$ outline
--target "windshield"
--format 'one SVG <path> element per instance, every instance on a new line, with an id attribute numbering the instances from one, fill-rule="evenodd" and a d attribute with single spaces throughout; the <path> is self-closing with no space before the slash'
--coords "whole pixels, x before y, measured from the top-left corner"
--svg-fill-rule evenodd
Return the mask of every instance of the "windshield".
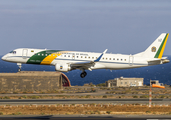
<path id="1" fill-rule="evenodd" d="M 10 53 L 16 54 L 16 51 L 11 51 Z"/>

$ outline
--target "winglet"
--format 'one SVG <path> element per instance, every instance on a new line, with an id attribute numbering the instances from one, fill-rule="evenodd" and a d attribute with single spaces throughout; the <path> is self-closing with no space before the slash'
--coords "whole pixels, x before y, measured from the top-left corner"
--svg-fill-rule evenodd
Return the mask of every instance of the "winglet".
<path id="1" fill-rule="evenodd" d="M 104 54 L 106 53 L 108 49 L 107 49 L 95 60 L 93 61 L 95 62 L 99 62 L 101 58 L 103 55 Z"/>
<path id="2" fill-rule="evenodd" d="M 105 54 L 106 53 L 108 49 L 107 49 L 102 53 Z"/>

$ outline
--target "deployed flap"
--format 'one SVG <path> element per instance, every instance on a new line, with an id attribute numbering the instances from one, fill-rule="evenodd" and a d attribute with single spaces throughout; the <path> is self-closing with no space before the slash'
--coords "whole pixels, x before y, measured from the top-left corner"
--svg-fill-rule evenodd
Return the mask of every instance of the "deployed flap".
<path id="1" fill-rule="evenodd" d="M 73 63 L 69 64 L 72 66 L 70 67 L 79 66 L 84 66 L 91 65 L 95 62 L 91 61 L 86 61 L 88 62 L 81 62 Z"/>

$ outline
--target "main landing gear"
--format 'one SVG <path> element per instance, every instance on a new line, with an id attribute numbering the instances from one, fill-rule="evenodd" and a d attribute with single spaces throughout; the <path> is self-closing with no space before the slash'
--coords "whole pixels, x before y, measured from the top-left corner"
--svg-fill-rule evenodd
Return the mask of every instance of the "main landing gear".
<path id="1" fill-rule="evenodd" d="M 18 72 L 22 71 L 21 70 L 22 64 L 21 63 L 17 63 L 18 67 L 19 67 Z"/>
<path id="2" fill-rule="evenodd" d="M 87 74 L 84 70 L 80 75 L 81 78 L 84 78 Z"/>

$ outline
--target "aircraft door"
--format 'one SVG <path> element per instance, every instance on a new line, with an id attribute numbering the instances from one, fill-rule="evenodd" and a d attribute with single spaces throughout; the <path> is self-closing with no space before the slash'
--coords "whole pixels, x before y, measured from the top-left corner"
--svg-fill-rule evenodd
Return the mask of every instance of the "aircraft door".
<path id="1" fill-rule="evenodd" d="M 23 59 L 26 59 L 27 58 L 28 50 L 29 49 L 23 49 L 23 51 L 22 55 Z"/>
<path id="2" fill-rule="evenodd" d="M 133 64 L 134 59 L 133 55 L 130 55 L 129 58 L 129 65 L 132 66 Z"/>

